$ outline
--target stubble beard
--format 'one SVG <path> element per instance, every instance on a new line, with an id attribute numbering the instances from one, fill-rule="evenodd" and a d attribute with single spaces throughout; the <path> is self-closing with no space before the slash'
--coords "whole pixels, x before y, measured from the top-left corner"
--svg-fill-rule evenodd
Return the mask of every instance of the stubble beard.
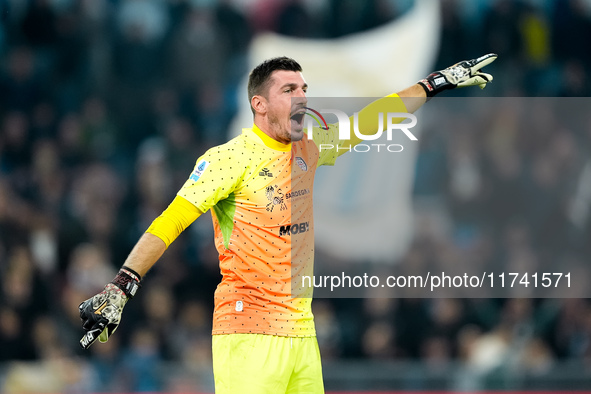
<path id="1" fill-rule="evenodd" d="M 275 129 L 277 138 L 280 138 L 280 142 L 287 144 L 289 144 L 292 140 L 291 130 L 285 128 L 282 123 L 276 115 L 272 115 L 274 116 L 269 116 L 269 124 L 274 131 Z"/>

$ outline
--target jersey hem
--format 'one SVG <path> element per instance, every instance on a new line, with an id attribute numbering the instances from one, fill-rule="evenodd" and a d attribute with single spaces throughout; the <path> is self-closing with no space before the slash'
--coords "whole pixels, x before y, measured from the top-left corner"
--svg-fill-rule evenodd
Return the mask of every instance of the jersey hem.
<path id="1" fill-rule="evenodd" d="M 275 336 L 284 337 L 316 337 L 315 329 L 312 334 L 296 334 L 284 332 L 278 331 L 280 332 L 271 332 L 260 330 L 253 330 L 239 329 L 237 330 L 212 330 L 212 335 L 217 335 L 240 334 L 259 334 Z"/>

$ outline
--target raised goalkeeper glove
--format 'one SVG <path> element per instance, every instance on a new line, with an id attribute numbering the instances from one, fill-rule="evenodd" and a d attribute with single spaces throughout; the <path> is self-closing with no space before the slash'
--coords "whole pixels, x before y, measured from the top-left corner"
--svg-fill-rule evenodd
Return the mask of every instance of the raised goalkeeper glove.
<path id="1" fill-rule="evenodd" d="M 466 61 L 462 61 L 441 71 L 437 71 L 432 73 L 424 79 L 418 82 L 425 90 L 427 97 L 432 97 L 442 91 L 459 87 L 473 86 L 478 85 L 481 89 L 485 88 L 487 83 L 490 83 L 493 79 L 492 75 L 480 72 L 480 69 L 493 62 L 497 57 L 495 53 L 490 53 L 475 59 Z"/>
<path id="2" fill-rule="evenodd" d="M 129 299 L 133 298 L 140 287 L 141 278 L 139 274 L 127 267 L 122 267 L 119 272 L 111 283 L 107 284 L 102 292 L 81 303 L 79 306 L 80 316 L 83 323 L 83 329 L 87 332 L 80 341 L 81 348 L 88 349 L 98 338 L 103 344 L 115 332 L 119 325 L 123 308 Z"/>

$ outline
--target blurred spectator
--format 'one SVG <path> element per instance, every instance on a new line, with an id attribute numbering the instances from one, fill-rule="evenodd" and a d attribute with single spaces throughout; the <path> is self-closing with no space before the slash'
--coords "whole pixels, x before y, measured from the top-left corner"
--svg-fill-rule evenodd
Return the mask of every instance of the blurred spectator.
<path id="1" fill-rule="evenodd" d="M 192 125 L 187 119 L 179 118 L 172 118 L 165 126 L 164 130 L 167 146 L 167 154 L 168 164 L 174 184 L 182 184 L 186 180 L 187 174 L 187 170 L 193 167 L 196 161 L 195 154 L 198 147 L 194 137 L 196 134 Z M 220 134 L 224 133 L 220 129 Z"/>
<path id="2" fill-rule="evenodd" d="M 582 64 L 580 60 L 570 60 L 566 62 L 563 70 L 562 87 L 558 94 L 559 96 L 566 97 L 584 97 L 588 96 L 591 89 L 591 81 L 589 80 L 588 69 Z"/>
<path id="3" fill-rule="evenodd" d="M 553 11 L 552 15 L 553 21 L 553 51 L 558 61 L 565 61 L 578 59 L 588 66 L 591 56 L 587 51 L 582 51 L 579 44 L 582 37 L 588 37 L 591 31 L 591 21 L 588 7 L 583 0 L 555 0 L 553 3 Z"/>
<path id="4" fill-rule="evenodd" d="M 485 33 L 485 45 L 493 52 L 506 59 L 518 59 L 521 54 L 522 47 L 523 45 L 519 28 L 522 15 L 522 4 L 520 1 L 506 0 L 497 0 L 492 2 L 492 6 L 486 16 L 484 29 Z"/>
<path id="5" fill-rule="evenodd" d="M 4 169 L 14 177 L 22 176 L 31 160 L 31 147 L 28 133 L 29 129 L 28 121 L 24 113 L 18 112 L 10 112 L 4 118 L 2 125 L 3 147 L 3 154 L 2 156 Z"/>
<path id="6" fill-rule="evenodd" d="M 341 356 L 342 340 L 340 327 L 337 321 L 333 306 L 326 300 L 316 300 L 313 305 L 313 311 L 317 329 L 316 333 L 319 343 L 321 354 L 325 360 L 337 358 Z"/>
<path id="7" fill-rule="evenodd" d="M 149 108 L 149 92 L 161 77 L 166 57 L 162 55 L 162 49 L 163 40 L 168 28 L 168 19 L 164 3 L 154 0 L 131 0 L 120 3 L 117 14 L 118 20 L 119 33 L 113 43 L 113 67 L 115 80 L 118 86 L 117 90 L 123 94 L 115 96 L 121 120 L 126 131 L 127 138 L 121 142 L 126 143 L 126 148 L 133 147 L 144 137 L 146 132 L 150 130 L 150 126 L 144 114 Z"/>
<path id="8" fill-rule="evenodd" d="M 13 309 L 7 307 L 3 307 L 0 310 L 0 347 L 2 348 L 2 352 L 0 352 L 0 361 L 5 362 L 13 360 L 29 359 L 33 359 L 33 350 L 29 344 L 29 339 L 23 325 L 24 324 L 22 320 Z"/>
<path id="9" fill-rule="evenodd" d="M 245 16 L 234 7 L 231 0 L 220 0 L 215 9 L 216 22 L 219 26 L 220 34 L 224 36 L 224 42 L 226 42 L 226 50 L 228 58 L 227 62 L 230 70 L 229 75 L 231 81 L 235 81 L 241 77 L 244 72 L 246 72 L 245 65 L 248 46 L 252 37 L 252 31 Z"/>
<path id="10" fill-rule="evenodd" d="M 120 138 L 118 135 L 116 126 L 110 116 L 105 102 L 100 98 L 95 96 L 86 99 L 82 107 L 82 139 L 86 150 L 91 158 L 95 160 L 109 160 L 114 161 L 118 159 L 115 155 L 118 153 Z"/>
<path id="11" fill-rule="evenodd" d="M 181 24 L 171 39 L 170 52 L 169 58 L 171 74 L 178 89 L 191 91 L 207 82 L 219 84 L 224 76 L 224 65 L 226 61 L 225 50 L 228 44 L 217 25 L 214 13 L 211 9 L 195 8 L 186 14 Z M 205 63 L 202 59 L 209 59 Z"/>
<path id="12" fill-rule="evenodd" d="M 145 325 L 150 328 L 151 332 L 158 340 L 158 354 L 165 358 L 169 359 L 180 356 L 171 350 L 171 341 L 175 331 L 173 325 L 176 314 L 176 307 L 171 289 L 167 286 L 156 283 L 152 283 L 150 287 L 146 292 L 146 296 L 143 300 L 143 309 L 146 321 Z"/>
<path id="13" fill-rule="evenodd" d="M 527 84 L 525 89 L 526 95 L 537 96 L 550 89 L 544 83 L 548 78 L 549 73 L 548 68 L 551 57 L 551 35 L 549 23 L 547 19 L 540 9 L 537 9 L 530 5 L 526 6 L 521 21 L 521 34 L 523 42 L 523 47 L 524 61 L 526 69 L 524 76 L 524 80 L 535 80 L 541 82 L 534 84 Z"/>
<path id="14" fill-rule="evenodd" d="M 440 337 L 430 337 L 425 339 L 421 351 L 421 355 L 427 366 L 432 369 L 441 369 L 446 367 L 452 360 L 451 343 L 446 338 Z"/>
<path id="15" fill-rule="evenodd" d="M 106 284 L 112 280 L 116 273 L 112 264 L 107 260 L 106 251 L 95 245 L 91 244 L 80 244 L 73 250 L 71 260 L 68 265 L 67 277 L 71 287 L 76 291 L 93 295 L 101 291 Z"/>
<path id="16" fill-rule="evenodd" d="M 88 52 L 89 44 L 88 29 L 83 25 L 84 21 L 76 10 L 70 10 L 60 15 L 56 23 L 57 31 L 57 38 L 55 46 L 56 59 L 53 69 L 53 76 L 55 83 L 59 85 L 57 91 L 58 109 L 62 112 L 66 112 L 78 110 L 87 84 L 89 67 L 88 62 Z"/>
<path id="17" fill-rule="evenodd" d="M 229 126 L 231 117 L 227 110 L 227 106 L 225 105 L 223 92 L 217 84 L 206 83 L 198 90 L 196 90 L 193 100 L 196 116 L 196 122 L 202 133 L 205 145 L 210 146 L 225 142 L 225 131 Z"/>
<path id="18" fill-rule="evenodd" d="M 277 17 L 277 29 L 278 33 L 289 36 L 298 37 L 309 37 L 314 24 L 305 6 L 301 0 L 289 0 L 282 8 Z"/>
<path id="19" fill-rule="evenodd" d="M 92 380 L 92 392 L 112 392 L 116 391 L 125 385 L 126 378 L 121 371 L 121 363 L 122 363 L 120 346 L 121 346 L 120 336 L 114 335 L 105 343 L 101 346 L 91 347 L 92 357 L 90 363 L 95 374 Z"/>
<path id="20" fill-rule="evenodd" d="M 463 59 L 466 55 L 466 49 L 468 44 L 469 36 L 468 32 L 465 28 L 461 13 L 461 8 L 458 4 L 458 0 L 445 0 L 441 2 L 441 21 L 442 25 L 441 38 L 441 42 L 438 60 L 436 68 L 446 67 L 457 62 L 457 59 Z"/>
<path id="21" fill-rule="evenodd" d="M 42 85 L 35 74 L 35 65 L 34 63 L 37 53 L 33 53 L 28 47 L 17 47 L 11 49 L 8 55 L 7 69 L 3 73 L 0 86 L 3 92 L 2 99 L 2 104 L 3 108 L 19 111 L 30 111 L 42 95 Z"/>
<path id="22" fill-rule="evenodd" d="M 124 372 L 126 378 L 125 385 L 125 389 L 130 392 L 156 392 L 160 390 L 162 386 L 159 376 L 154 373 L 158 364 L 162 361 L 159 352 L 160 343 L 157 336 L 151 330 L 144 328 L 138 328 L 132 334 L 130 340 L 130 345 L 125 351 L 121 366 Z"/>
<path id="23" fill-rule="evenodd" d="M 42 139 L 46 138 L 50 139 L 54 139 L 57 131 L 55 130 L 57 117 L 55 106 L 50 102 L 41 102 L 36 104 L 32 111 L 32 114 L 30 118 L 31 124 L 30 126 L 32 139 Z"/>
<path id="24" fill-rule="evenodd" d="M 395 354 L 394 340 L 395 334 L 393 326 L 385 322 L 375 322 L 370 325 L 363 334 L 362 341 L 363 352 L 366 357 L 376 359 L 387 359 L 392 358 Z"/>

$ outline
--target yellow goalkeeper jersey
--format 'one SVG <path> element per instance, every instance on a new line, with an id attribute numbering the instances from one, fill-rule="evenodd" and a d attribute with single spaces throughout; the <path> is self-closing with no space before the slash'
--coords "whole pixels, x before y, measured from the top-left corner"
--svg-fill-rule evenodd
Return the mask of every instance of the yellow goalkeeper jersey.
<path id="1" fill-rule="evenodd" d="M 313 275 L 314 235 L 312 194 L 315 171 L 319 165 L 333 165 L 337 156 L 336 149 L 319 151 L 320 144 L 338 145 L 338 131 L 334 124 L 327 130 L 314 129 L 314 140 L 305 139 L 288 145 L 276 142 L 255 126 L 243 130 L 242 134 L 226 143 L 211 149 L 198 159 L 193 172 L 178 194 L 204 212 L 211 208 L 215 233 L 215 245 L 218 251 L 222 279 L 216 290 L 213 326 L 213 334 L 246 333 L 259 333 L 283 336 L 314 336 L 315 331 L 311 309 L 312 289 L 297 288 L 301 275 Z"/>

